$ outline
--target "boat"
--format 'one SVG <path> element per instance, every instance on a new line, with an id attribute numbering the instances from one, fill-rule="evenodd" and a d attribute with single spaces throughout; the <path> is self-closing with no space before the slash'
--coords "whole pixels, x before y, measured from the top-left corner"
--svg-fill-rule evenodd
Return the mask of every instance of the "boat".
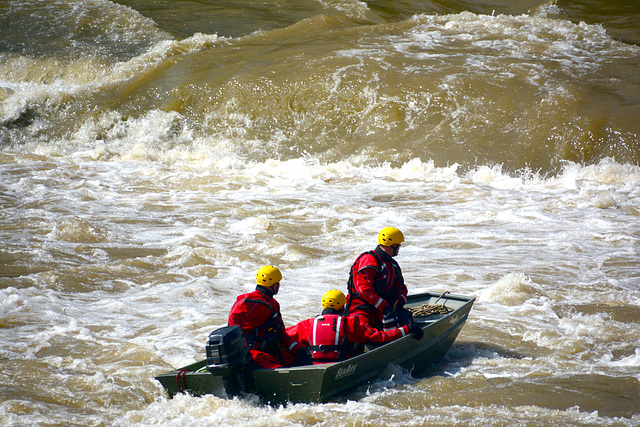
<path id="1" fill-rule="evenodd" d="M 272 369 L 261 369 L 247 370 L 245 364 L 234 365 L 233 358 L 246 359 L 246 352 L 236 353 L 236 347 L 227 348 L 227 355 L 211 354 L 209 345 L 216 331 L 210 335 L 207 347 L 208 359 L 156 376 L 171 398 L 179 393 L 188 393 L 194 396 L 210 394 L 223 398 L 230 398 L 251 394 L 259 396 L 262 401 L 269 404 L 327 402 L 344 395 L 380 375 L 389 364 L 395 364 L 411 371 L 413 375 L 420 375 L 434 364 L 442 360 L 466 322 L 475 298 L 448 293 L 426 292 L 408 296 L 406 308 L 413 312 L 414 322 L 421 326 L 424 333 L 423 339 L 417 340 L 410 335 L 382 345 L 366 344 L 361 354 L 339 362 Z M 235 338 L 225 330 L 226 337 L 235 342 L 244 342 L 239 331 Z M 220 343 L 220 336 L 216 336 L 216 343 L 228 346 L 230 342 Z"/>

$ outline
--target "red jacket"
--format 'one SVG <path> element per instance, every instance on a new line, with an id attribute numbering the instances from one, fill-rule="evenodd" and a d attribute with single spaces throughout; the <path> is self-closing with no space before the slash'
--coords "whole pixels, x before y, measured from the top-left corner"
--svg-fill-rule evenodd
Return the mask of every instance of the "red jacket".
<path id="1" fill-rule="evenodd" d="M 258 350 L 268 335 L 277 339 L 280 347 L 289 351 L 294 354 L 302 348 L 299 344 L 286 334 L 284 324 L 281 316 L 279 303 L 273 297 L 268 290 L 264 290 L 259 287 L 256 290 L 250 293 L 239 295 L 230 312 L 228 322 L 229 325 L 241 325 L 251 349 Z"/>
<path id="2" fill-rule="evenodd" d="M 349 314 L 363 310 L 375 312 L 377 318 L 381 320 L 384 309 L 398 301 L 403 305 L 407 302 L 408 291 L 404 281 L 400 267 L 395 260 L 377 246 L 376 250 L 361 254 L 352 265 L 348 287 L 349 293 L 347 297 L 349 308 Z"/>
<path id="3" fill-rule="evenodd" d="M 340 351 L 336 348 L 328 347 L 328 351 L 323 352 L 318 349 L 311 354 L 312 358 L 317 359 L 317 363 L 325 363 L 335 360 L 340 360 L 350 356 L 348 349 L 344 344 L 387 343 L 410 334 L 407 325 L 388 331 L 383 331 L 372 328 L 367 323 L 361 322 L 360 317 L 344 316 L 333 314 L 321 314 L 315 318 L 307 319 L 287 329 L 287 334 L 301 345 L 314 347 L 321 345 L 332 346 L 340 342 L 346 351 Z M 327 333 L 326 328 L 331 328 L 338 324 L 337 319 L 341 318 L 341 327 L 337 330 L 333 329 L 334 333 Z M 314 323 L 316 327 L 316 338 L 314 342 Z"/>

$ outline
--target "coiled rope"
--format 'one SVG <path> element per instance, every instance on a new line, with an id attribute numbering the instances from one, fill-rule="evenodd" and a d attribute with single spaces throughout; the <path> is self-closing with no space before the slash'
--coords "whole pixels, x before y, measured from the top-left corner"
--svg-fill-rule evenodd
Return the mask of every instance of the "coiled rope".
<path id="1" fill-rule="evenodd" d="M 177 373 L 176 378 L 176 382 L 179 393 L 186 393 L 187 389 L 186 378 L 186 373 L 192 371 L 189 369 L 182 369 Z M 182 385 L 181 383 L 182 380 Z"/>
<path id="2" fill-rule="evenodd" d="M 447 314 L 455 309 L 445 306 L 444 303 L 441 305 L 436 305 L 443 297 L 450 292 L 445 290 L 440 296 L 433 304 L 424 304 L 419 307 L 407 307 L 408 310 L 411 311 L 414 317 L 426 317 L 431 315 L 442 314 Z"/>

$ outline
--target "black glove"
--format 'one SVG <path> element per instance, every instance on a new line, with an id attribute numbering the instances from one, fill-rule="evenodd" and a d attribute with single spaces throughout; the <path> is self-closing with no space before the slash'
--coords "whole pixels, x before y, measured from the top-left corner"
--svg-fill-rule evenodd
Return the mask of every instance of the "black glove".
<path id="1" fill-rule="evenodd" d="M 398 318 L 400 325 L 407 325 L 411 327 L 413 323 L 413 313 L 403 307 L 400 309 L 398 309 Z"/>
<path id="2" fill-rule="evenodd" d="M 393 312 L 395 308 L 394 307 L 392 304 L 388 304 L 383 310 L 383 316 L 386 316 Z"/>
<path id="3" fill-rule="evenodd" d="M 304 349 L 301 349 L 296 353 L 294 361 L 291 364 L 291 366 L 298 366 L 309 365 L 313 363 L 312 359 L 308 353 L 306 348 L 302 348 Z"/>
<path id="4" fill-rule="evenodd" d="M 414 323 L 410 326 L 410 333 L 412 333 L 414 339 L 419 340 L 423 338 L 424 334 L 423 330 L 422 329 L 418 324 Z"/>
<path id="5" fill-rule="evenodd" d="M 382 323 L 383 329 L 384 330 L 386 331 L 398 328 L 400 325 L 399 321 L 398 312 L 394 310 L 384 315 Z"/>

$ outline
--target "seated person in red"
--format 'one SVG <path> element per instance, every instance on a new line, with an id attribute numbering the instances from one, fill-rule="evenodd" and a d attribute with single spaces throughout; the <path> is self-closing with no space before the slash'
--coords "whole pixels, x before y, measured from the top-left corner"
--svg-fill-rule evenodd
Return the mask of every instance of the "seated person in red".
<path id="1" fill-rule="evenodd" d="M 228 325 L 237 325 L 241 327 L 250 350 L 250 359 L 261 368 L 272 369 L 309 361 L 305 349 L 299 344 L 286 334 L 284 324 L 281 316 L 279 303 L 272 297 L 278 293 L 282 276 L 280 270 L 273 266 L 264 266 L 258 270 L 256 277 L 256 290 L 250 293 L 239 295 L 229 314 Z M 294 355 L 298 355 L 302 360 L 298 361 Z"/>
<path id="2" fill-rule="evenodd" d="M 352 348 L 354 344 L 377 343 L 386 343 L 413 333 L 414 339 L 421 339 L 423 335 L 421 327 L 414 324 L 385 331 L 378 330 L 370 327 L 366 322 L 362 322 L 360 317 L 346 316 L 342 314 L 346 298 L 340 290 L 330 290 L 323 295 L 322 302 L 323 313 L 314 318 L 304 320 L 287 329 L 287 334 L 302 345 L 307 345 L 307 350 L 310 354 L 314 364 L 327 363 L 343 360 L 352 356 Z"/>

